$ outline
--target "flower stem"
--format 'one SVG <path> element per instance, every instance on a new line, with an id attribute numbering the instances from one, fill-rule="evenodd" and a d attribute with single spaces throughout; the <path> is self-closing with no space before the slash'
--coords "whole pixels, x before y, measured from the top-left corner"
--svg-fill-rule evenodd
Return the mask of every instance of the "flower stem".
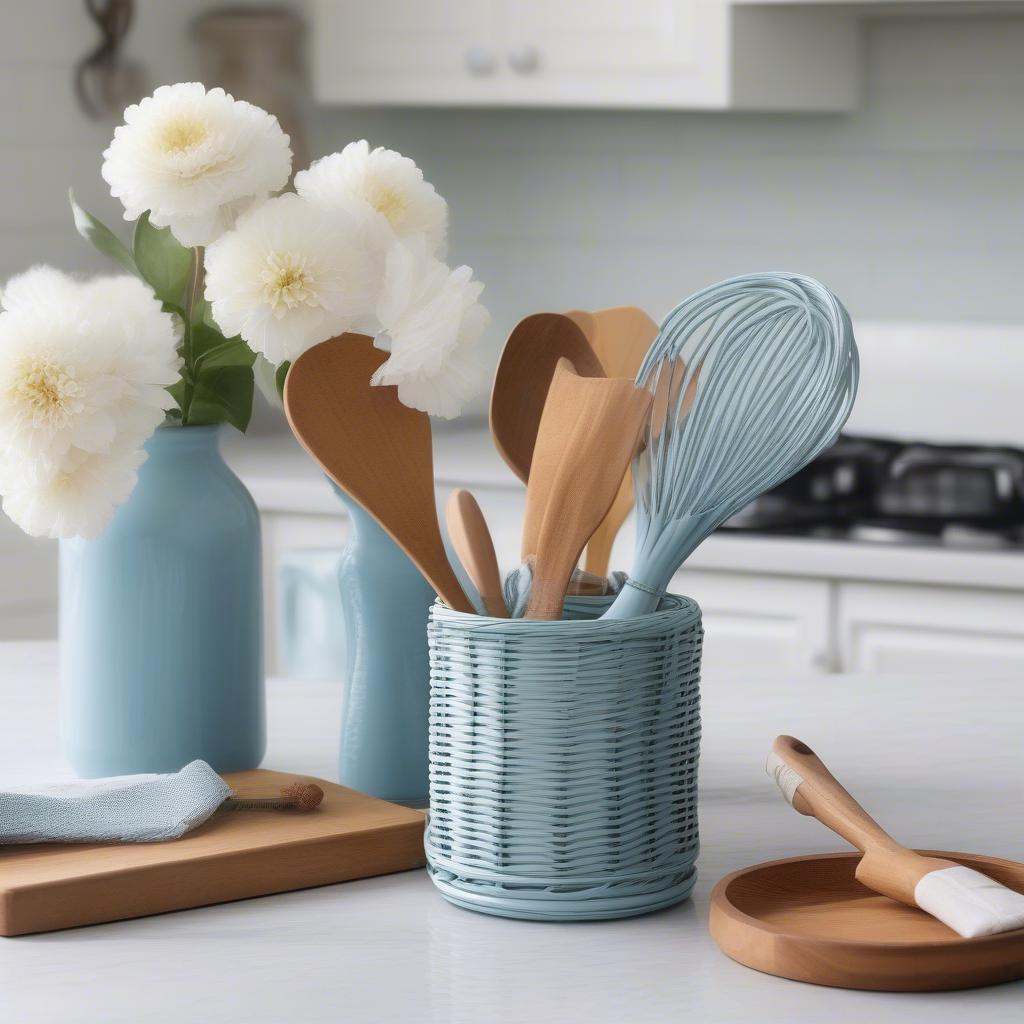
<path id="1" fill-rule="evenodd" d="M 202 296 L 204 267 L 203 260 L 203 249 L 197 246 L 192 248 L 192 265 L 189 285 L 187 290 L 182 354 L 184 362 L 185 383 L 182 404 L 182 425 L 188 425 L 194 386 L 196 365 L 192 342 L 192 330 L 196 301 Z"/>

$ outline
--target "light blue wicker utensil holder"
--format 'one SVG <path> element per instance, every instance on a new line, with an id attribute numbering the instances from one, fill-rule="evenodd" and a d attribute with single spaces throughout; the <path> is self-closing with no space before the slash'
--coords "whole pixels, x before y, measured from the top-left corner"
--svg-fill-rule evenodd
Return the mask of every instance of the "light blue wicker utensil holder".
<path id="1" fill-rule="evenodd" d="M 561 622 L 498 619 L 455 612 L 438 602 L 432 608 L 429 629 L 431 672 L 430 733 L 430 817 L 425 841 L 429 874 L 445 899 L 462 907 L 499 916 L 533 920 L 574 921 L 628 917 L 664 908 L 688 898 L 695 881 L 698 848 L 697 777 L 700 732 L 699 683 L 702 630 L 699 606 L 687 597 L 666 596 L 656 612 L 624 620 L 597 619 L 612 599 L 570 598 Z"/>

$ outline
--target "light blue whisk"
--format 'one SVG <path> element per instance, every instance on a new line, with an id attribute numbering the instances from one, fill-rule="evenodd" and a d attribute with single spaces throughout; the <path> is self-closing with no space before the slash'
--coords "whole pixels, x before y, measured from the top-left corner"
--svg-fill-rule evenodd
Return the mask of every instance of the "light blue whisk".
<path id="1" fill-rule="evenodd" d="M 629 580 L 604 617 L 625 618 L 653 611 L 678 567 L 710 532 L 753 500 L 798 471 L 834 441 L 850 413 L 857 389 L 859 362 L 849 315 L 838 299 L 819 282 L 801 275 L 771 272 L 736 277 L 704 289 L 684 301 L 666 318 L 637 375 L 637 383 L 656 395 L 643 449 L 633 464 L 638 525 L 634 563 Z"/>

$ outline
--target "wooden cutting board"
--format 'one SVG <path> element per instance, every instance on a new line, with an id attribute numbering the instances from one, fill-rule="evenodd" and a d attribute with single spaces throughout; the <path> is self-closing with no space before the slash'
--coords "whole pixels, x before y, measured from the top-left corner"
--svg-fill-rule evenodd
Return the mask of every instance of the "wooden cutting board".
<path id="1" fill-rule="evenodd" d="M 236 811 L 216 813 L 209 821 L 177 841 L 145 844 L 60 844 L 0 846 L 0 935 L 11 936 L 138 917 L 402 871 L 424 866 L 424 814 L 318 779 L 310 779 L 322 787 L 325 796 L 319 808 L 306 814 L 287 811 Z M 225 775 L 226 782 L 238 791 L 280 787 L 302 777 L 258 770 Z"/>
<path id="2" fill-rule="evenodd" d="M 925 913 L 874 893 L 856 880 L 855 872 L 861 853 L 812 855 L 764 863 L 732 873 L 716 885 L 711 896 L 710 932 L 724 953 L 748 967 L 785 978 L 827 986 L 884 991 L 938 991 L 997 984 L 1024 977 L 1024 929 L 967 940 Z M 954 860 L 1024 893 L 1024 864 L 993 857 L 921 850 L 926 855 Z"/>

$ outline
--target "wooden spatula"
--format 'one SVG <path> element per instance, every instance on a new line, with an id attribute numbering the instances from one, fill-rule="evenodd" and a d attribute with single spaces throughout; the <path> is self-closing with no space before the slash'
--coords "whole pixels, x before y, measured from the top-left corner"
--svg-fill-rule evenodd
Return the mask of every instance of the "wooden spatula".
<path id="1" fill-rule="evenodd" d="M 590 312 L 574 310 L 567 314 L 582 330 L 609 377 L 635 377 L 651 343 L 658 333 L 658 326 L 643 310 L 633 306 L 621 306 Z M 628 469 L 607 514 L 587 543 L 585 565 L 587 572 L 600 576 L 607 576 L 613 542 L 634 504 L 632 473 Z"/>
<path id="2" fill-rule="evenodd" d="M 532 619 L 560 619 L 568 581 L 589 538 L 608 511 L 635 450 L 653 400 L 650 391 L 636 388 L 631 378 L 580 377 L 565 359 L 556 366 L 540 425 L 527 494 L 527 520 L 524 526 L 524 548 L 534 543 L 528 534 L 536 536 L 533 576 L 526 617 Z M 537 495 L 544 495 L 542 508 Z"/>
<path id="3" fill-rule="evenodd" d="M 495 617 L 508 617 L 508 611 L 503 597 L 501 576 L 491 535 L 482 512 L 474 496 L 467 490 L 459 488 L 452 492 L 447 503 L 446 520 L 449 535 L 459 559 L 479 593 L 488 614 Z"/>
<path id="4" fill-rule="evenodd" d="M 601 364 L 580 328 L 567 316 L 554 313 L 538 313 L 525 318 L 514 329 L 507 340 L 500 358 L 493 385 L 490 408 L 490 425 L 495 447 L 509 466 L 524 483 L 528 481 L 537 434 L 552 375 L 559 358 L 566 358 L 581 377 L 604 376 Z"/>
<path id="5" fill-rule="evenodd" d="M 409 557 L 446 604 L 457 611 L 474 612 L 446 557 L 436 512 L 433 475 L 431 430 L 428 415 L 400 403 L 395 386 L 370 386 L 371 376 L 389 355 L 375 348 L 370 337 L 349 333 L 318 344 L 296 359 L 288 372 L 284 390 L 285 412 L 294 435 L 334 482 L 368 511 Z"/>

